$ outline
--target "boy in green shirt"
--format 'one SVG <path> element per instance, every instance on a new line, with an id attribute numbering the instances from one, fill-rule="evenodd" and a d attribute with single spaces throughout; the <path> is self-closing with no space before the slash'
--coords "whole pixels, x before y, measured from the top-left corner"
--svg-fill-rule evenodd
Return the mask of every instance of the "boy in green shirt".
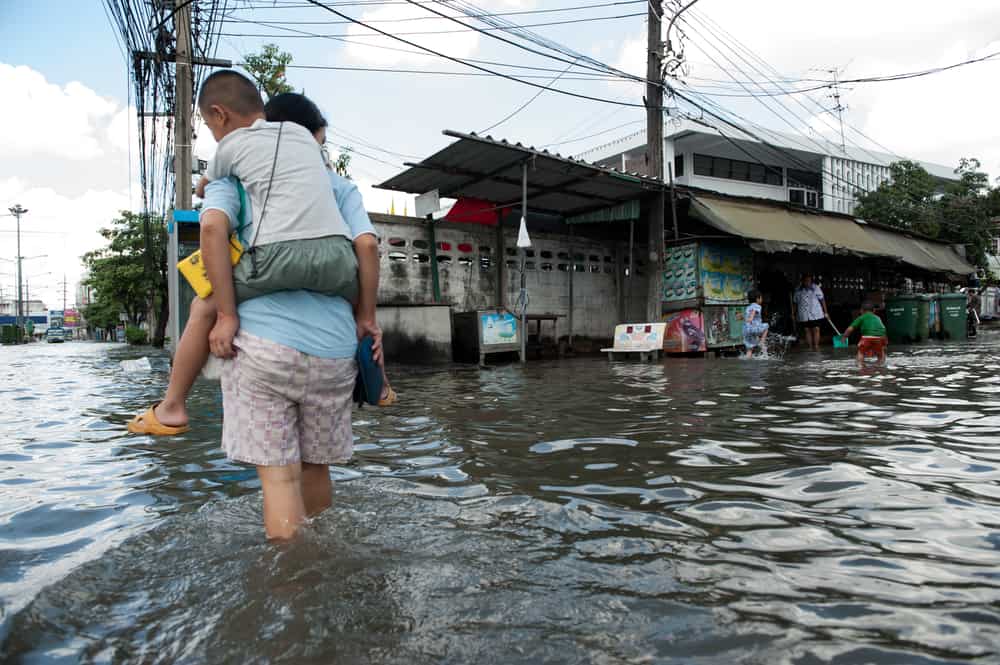
<path id="1" fill-rule="evenodd" d="M 879 364 L 884 364 L 886 359 L 886 348 L 888 344 L 885 327 L 881 319 L 873 313 L 873 304 L 866 301 L 862 306 L 862 313 L 844 332 L 844 336 L 848 337 L 856 330 L 860 331 L 861 339 L 858 345 L 857 359 L 859 364 L 863 363 L 866 356 L 877 355 Z"/>

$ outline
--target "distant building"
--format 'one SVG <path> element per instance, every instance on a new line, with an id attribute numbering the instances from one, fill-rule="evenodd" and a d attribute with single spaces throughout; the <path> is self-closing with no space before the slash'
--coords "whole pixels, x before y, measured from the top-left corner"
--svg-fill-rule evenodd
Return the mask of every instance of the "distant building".
<path id="1" fill-rule="evenodd" d="M 758 138 L 734 129 L 724 133 L 692 121 L 667 122 L 664 132 L 664 175 L 672 168 L 676 184 L 725 194 L 774 200 L 827 211 L 852 214 L 857 204 L 856 194 L 875 190 L 890 177 L 889 165 L 906 157 L 849 146 L 846 150 L 822 137 L 796 136 L 768 130 L 756 130 Z M 581 153 L 577 157 L 597 164 L 635 173 L 648 174 L 650 170 L 645 163 L 647 133 L 643 130 Z M 943 185 L 958 179 L 951 167 L 915 160 Z"/>
<path id="2" fill-rule="evenodd" d="M 80 280 L 76 287 L 75 302 L 77 309 L 82 309 L 92 304 L 94 295 L 93 290 L 86 282 L 90 277 L 89 273 L 84 273 L 80 278 Z"/>

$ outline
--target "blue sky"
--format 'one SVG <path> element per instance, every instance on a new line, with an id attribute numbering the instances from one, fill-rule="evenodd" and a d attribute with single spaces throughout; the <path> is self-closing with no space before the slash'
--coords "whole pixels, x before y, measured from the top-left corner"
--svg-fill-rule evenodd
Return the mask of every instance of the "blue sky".
<path id="1" fill-rule="evenodd" d="M 129 166 L 129 140 L 135 141 L 135 117 L 127 108 L 127 73 L 117 40 L 99 0 L 0 1 L 0 84 L 6 88 L 0 118 L 0 194 L 4 208 L 18 200 L 32 210 L 24 225 L 36 235 L 26 236 L 24 254 L 50 254 L 27 269 L 76 281 L 81 253 L 102 243 L 96 231 L 122 207 L 136 207 L 138 187 Z M 785 75 L 817 77 L 813 68 L 847 67 L 844 76 L 855 77 L 914 70 L 951 63 L 1000 48 L 1000 8 L 987 1 L 954 0 L 946 5 L 925 0 L 845 0 L 837 5 L 777 0 L 757 4 L 739 0 L 701 0 L 697 8 L 703 18 L 712 19 Z M 289 70 L 289 80 L 320 104 L 335 130 L 390 151 L 421 159 L 446 144 L 443 128 L 477 132 L 500 120 L 537 92 L 533 88 L 495 78 Z M 1000 94 L 991 83 L 1000 71 L 999 61 L 923 79 L 870 86 L 856 85 L 844 91 L 848 122 L 900 154 L 950 165 L 963 156 L 979 156 L 990 173 L 1000 174 L 1000 131 L 994 117 Z M 490 134 L 539 146 L 635 123 L 596 137 L 552 148 L 572 155 L 642 127 L 643 110 L 583 101 L 548 92 Z M 271 41 L 293 54 L 295 64 L 470 71 L 455 63 L 378 49 L 361 49 L 330 40 L 226 36 L 218 56 L 238 60 Z M 642 17 L 532 28 L 542 35 L 635 74 L 645 74 L 645 23 Z M 461 33 L 407 37 L 461 57 L 560 69 L 566 65 L 515 49 L 483 35 Z M 377 151 L 338 134 L 333 137 L 377 159 L 355 154 L 352 171 L 371 210 L 385 210 L 393 196 L 370 187 L 398 171 L 405 158 Z M 703 79 L 725 80 L 734 73 L 704 36 L 689 34 L 686 43 L 689 82 L 705 91 L 740 93 L 734 83 L 721 88 Z M 792 105 L 774 113 L 751 99 L 717 98 L 719 102 L 758 123 L 789 132 L 788 121 L 805 134 L 826 131 L 821 120 Z M 457 28 L 441 19 L 398 21 L 426 15 L 424 10 L 405 4 L 346 9 L 351 14 L 397 32 Z M 556 85 L 595 96 L 634 102 L 642 100 L 640 84 L 569 80 L 570 74 Z M 509 16 L 520 24 L 642 12 L 646 4 L 637 3 L 599 9 Z M 478 0 L 489 11 L 526 11 L 594 4 L 599 0 Z M 318 8 L 239 11 L 234 15 L 254 20 L 315 21 L 339 20 Z M 0 216 L 0 257 L 13 257 L 12 221 Z M 299 25 L 294 28 L 340 35 L 355 30 L 348 25 Z M 277 29 L 236 23 L 226 25 L 226 33 L 280 33 Z M 205 159 L 214 150 L 209 136 L 202 131 L 195 150 Z M 41 280 L 39 294 L 54 301 L 58 289 Z M 0 273 L 0 287 L 6 295 L 11 279 Z M 396 194 L 397 211 L 405 204 Z"/>

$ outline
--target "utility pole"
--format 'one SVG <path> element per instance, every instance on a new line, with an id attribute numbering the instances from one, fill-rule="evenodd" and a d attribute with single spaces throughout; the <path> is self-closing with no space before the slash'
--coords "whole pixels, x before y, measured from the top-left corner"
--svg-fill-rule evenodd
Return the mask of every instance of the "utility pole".
<path id="1" fill-rule="evenodd" d="M 23 339 L 22 327 L 23 323 L 23 300 L 22 281 L 23 277 L 20 238 L 20 223 L 21 215 L 25 214 L 29 211 L 18 204 L 16 204 L 8 209 L 15 217 L 17 221 L 17 287 L 18 298 L 17 302 L 16 325 L 17 335 L 16 344 L 22 343 Z"/>
<path id="2" fill-rule="evenodd" d="M 65 312 L 67 304 L 67 282 L 66 275 L 64 272 L 64 276 L 62 281 L 63 291 L 63 315 L 65 320 Z"/>
<path id="3" fill-rule="evenodd" d="M 841 103 L 841 97 L 839 87 L 839 73 L 838 69 L 827 70 L 833 77 L 831 98 L 834 100 L 835 104 L 834 110 L 836 111 L 839 122 L 841 139 L 841 151 L 846 154 L 846 143 L 844 127 L 843 114 L 845 108 Z"/>
<path id="4" fill-rule="evenodd" d="M 663 11 L 662 0 L 648 0 L 648 44 L 647 81 L 645 98 L 647 122 L 647 174 L 658 181 L 663 182 L 663 122 L 662 115 L 663 99 L 662 72 L 663 48 L 661 29 Z M 649 280 L 646 314 L 646 321 L 657 322 L 661 317 L 661 301 L 662 257 L 664 249 L 664 199 L 661 187 L 654 197 L 649 216 L 649 230 L 648 239 L 650 268 L 647 272 Z"/>
<path id="5" fill-rule="evenodd" d="M 189 0 L 175 0 L 174 24 L 175 28 L 175 133 L 174 148 L 175 200 L 174 211 L 190 210 L 192 205 L 191 156 L 193 94 L 192 87 L 193 83 L 191 49 L 191 12 Z M 178 253 L 175 238 L 168 238 L 168 295 L 170 319 L 168 334 L 175 349 L 180 336 L 179 317 L 179 280 L 177 271 Z"/>

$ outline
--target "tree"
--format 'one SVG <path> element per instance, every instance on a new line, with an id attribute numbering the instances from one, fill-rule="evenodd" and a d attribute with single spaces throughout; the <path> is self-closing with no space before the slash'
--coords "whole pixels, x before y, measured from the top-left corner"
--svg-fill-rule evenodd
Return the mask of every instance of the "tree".
<path id="1" fill-rule="evenodd" d="M 274 44 L 266 44 L 260 53 L 244 55 L 244 67 L 258 86 L 259 90 L 269 98 L 277 95 L 294 91 L 293 86 L 286 79 L 286 68 L 293 60 L 293 56 L 289 52 L 280 51 L 278 46 Z M 350 148 L 344 148 L 333 163 L 336 172 L 343 177 L 350 178 L 348 169 L 351 159 Z"/>
<path id="2" fill-rule="evenodd" d="M 291 53 L 280 51 L 276 44 L 267 44 L 259 54 L 248 54 L 244 56 L 244 67 L 257 84 L 259 89 L 269 98 L 277 95 L 294 91 L 294 88 L 286 81 L 286 68 L 293 60 Z"/>
<path id="3" fill-rule="evenodd" d="M 89 271 L 87 284 L 95 290 L 94 302 L 85 312 L 88 321 L 97 327 L 107 328 L 117 324 L 120 312 L 125 314 L 130 325 L 137 325 L 145 321 L 151 312 L 155 314 L 154 346 L 163 347 L 169 305 L 167 295 L 167 236 L 162 217 L 122 211 L 109 228 L 102 229 L 100 233 L 109 242 L 105 248 L 86 253 L 82 258 Z"/>
<path id="4" fill-rule="evenodd" d="M 920 233 L 934 237 L 940 229 L 936 207 L 934 203 L 936 184 L 932 176 L 920 165 L 912 161 L 904 160 L 890 164 L 890 179 L 884 182 L 875 191 L 858 195 L 859 204 L 855 210 L 855 215 L 866 220 Z"/>

